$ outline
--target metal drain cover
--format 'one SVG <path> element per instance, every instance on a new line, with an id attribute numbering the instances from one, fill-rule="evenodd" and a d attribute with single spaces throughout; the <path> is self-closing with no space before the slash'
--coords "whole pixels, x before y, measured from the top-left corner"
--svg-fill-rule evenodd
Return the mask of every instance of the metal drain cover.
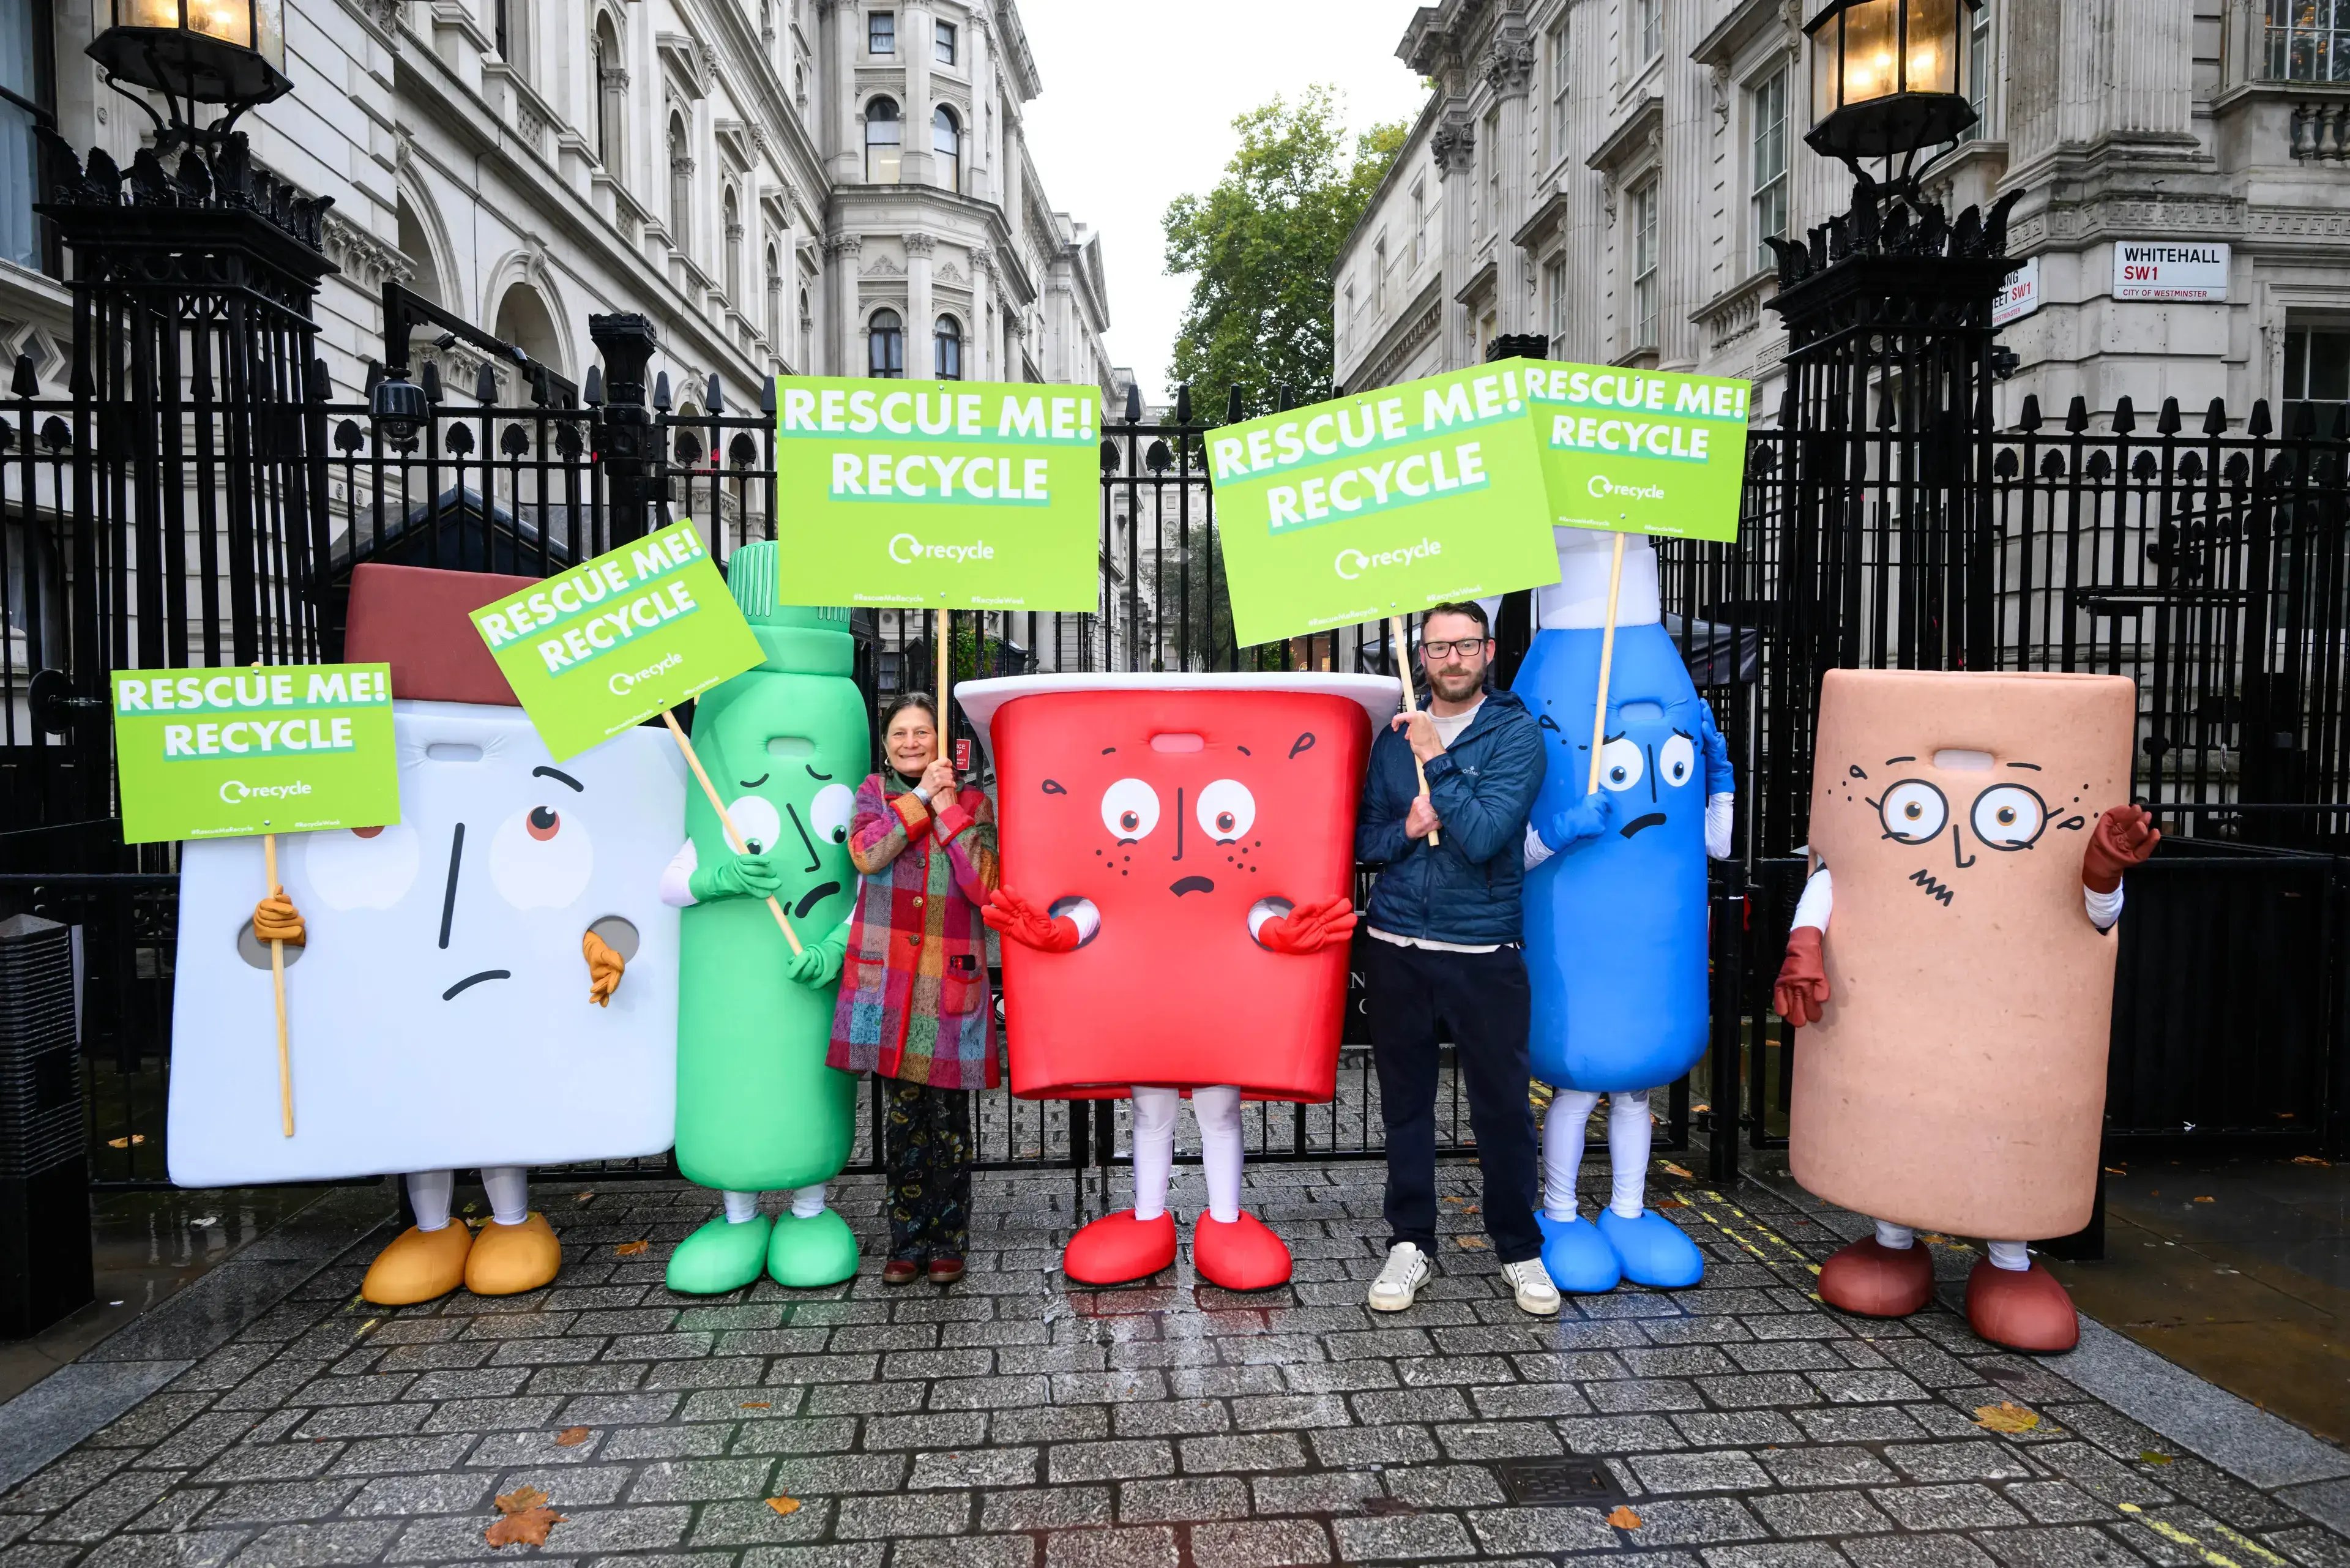
<path id="1" fill-rule="evenodd" d="M 1622 1501 L 1623 1492 L 1603 1460 L 1580 1455 L 1561 1458 L 1535 1458 L 1503 1459 L 1495 1464 L 1499 1479 L 1513 1502 L 1523 1506 L 1555 1505 Z"/>

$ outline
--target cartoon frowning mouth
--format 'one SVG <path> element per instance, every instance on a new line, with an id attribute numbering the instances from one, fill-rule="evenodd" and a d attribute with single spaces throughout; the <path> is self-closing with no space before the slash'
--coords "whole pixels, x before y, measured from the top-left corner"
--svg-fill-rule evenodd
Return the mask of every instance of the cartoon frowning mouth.
<path id="1" fill-rule="evenodd" d="M 511 978 L 511 971 L 500 969 L 479 971 L 455 983 L 442 993 L 442 1001 L 452 1000 L 466 990 L 483 981 Z"/>
<path id="2" fill-rule="evenodd" d="M 814 908 L 826 898 L 840 891 L 840 885 L 833 881 L 826 881 L 808 890 L 793 907 L 793 912 L 795 918 L 806 918 Z"/>
<path id="3" fill-rule="evenodd" d="M 1668 819 L 1664 813 L 1653 812 L 1635 818 L 1626 824 L 1619 831 L 1621 836 L 1628 839 L 1646 828 L 1664 825 Z"/>
<path id="4" fill-rule="evenodd" d="M 1214 883 L 1210 877 L 1193 875 L 1181 877 L 1170 885 L 1170 891 L 1179 898 L 1192 892 L 1209 892 L 1213 890 Z"/>

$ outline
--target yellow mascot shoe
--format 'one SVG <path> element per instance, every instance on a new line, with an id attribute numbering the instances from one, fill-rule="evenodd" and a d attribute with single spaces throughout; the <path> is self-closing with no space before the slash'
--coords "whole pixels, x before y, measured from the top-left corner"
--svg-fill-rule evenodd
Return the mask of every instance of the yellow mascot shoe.
<path id="1" fill-rule="evenodd" d="M 539 1288 L 555 1281 L 562 1262 L 561 1245 L 542 1214 L 533 1210 L 520 1224 L 507 1225 L 492 1220 L 482 1225 L 463 1268 L 463 1283 L 473 1294 L 488 1296 L 515 1294 Z"/>
<path id="2" fill-rule="evenodd" d="M 362 1283 L 361 1296 L 373 1304 L 397 1306 L 423 1303 L 449 1293 L 466 1282 L 469 1254 L 474 1249 L 472 1232 L 463 1220 L 452 1220 L 437 1231 L 426 1231 L 411 1226 L 387 1246 L 372 1263 Z"/>

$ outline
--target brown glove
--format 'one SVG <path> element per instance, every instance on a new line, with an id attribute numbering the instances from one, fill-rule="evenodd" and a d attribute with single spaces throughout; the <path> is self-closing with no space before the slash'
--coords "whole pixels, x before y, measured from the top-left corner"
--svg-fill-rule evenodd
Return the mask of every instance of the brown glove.
<path id="1" fill-rule="evenodd" d="M 1802 926 L 1792 930 L 1783 965 L 1775 982 L 1773 996 L 1773 1009 L 1789 1023 L 1801 1028 L 1819 1022 L 1829 995 L 1829 986 L 1824 965 L 1823 932 L 1816 927 Z"/>
<path id="2" fill-rule="evenodd" d="M 625 961 L 619 953 L 590 929 L 583 934 L 582 950 L 590 972 L 590 1000 L 598 1006 L 607 1006 L 624 976 Z"/>
<path id="3" fill-rule="evenodd" d="M 2149 859 L 2161 837 L 2148 811 L 2133 804 L 2112 807 L 2097 819 L 2084 854 L 2083 880 L 2087 888 L 2101 894 L 2111 894 L 2119 885 L 2126 871 Z"/>
<path id="4" fill-rule="evenodd" d="M 252 923 L 255 939 L 265 944 L 275 941 L 294 947 L 305 947 L 307 939 L 305 924 L 297 909 L 280 884 L 255 907 Z"/>

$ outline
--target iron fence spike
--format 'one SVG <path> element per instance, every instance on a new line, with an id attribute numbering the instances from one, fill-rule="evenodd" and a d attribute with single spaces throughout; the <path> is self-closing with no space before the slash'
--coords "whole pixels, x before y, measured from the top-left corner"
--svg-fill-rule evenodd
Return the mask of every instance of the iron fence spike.
<path id="1" fill-rule="evenodd" d="M 654 408 L 664 412 L 670 411 L 673 406 L 668 372 L 664 370 L 657 375 L 652 403 Z"/>
<path id="2" fill-rule="evenodd" d="M 2271 435 L 2274 430 L 2270 404 L 2266 398 L 2255 399 L 2251 415 L 2247 421 L 2246 430 L 2248 435 L 2257 438 Z"/>
<path id="3" fill-rule="evenodd" d="M 16 357 L 12 382 L 12 395 L 22 398 L 38 397 L 39 388 L 35 364 L 29 353 L 20 353 Z"/>
<path id="4" fill-rule="evenodd" d="M 1175 421 L 1178 425 L 1188 426 L 1191 421 L 1191 389 L 1188 383 L 1179 387 L 1175 410 Z"/>
<path id="5" fill-rule="evenodd" d="M 2165 399 L 2158 416 L 2157 433 L 2166 436 L 2176 435 L 2184 426 L 2178 398 L 2171 396 Z"/>
<path id="6" fill-rule="evenodd" d="M 581 395 L 584 406 L 590 408 L 601 408 L 606 401 L 602 371 L 599 365 L 590 365 L 587 370 Z"/>
<path id="7" fill-rule="evenodd" d="M 2022 400 L 2016 429 L 2027 432 L 2036 432 L 2042 426 L 2043 420 L 2037 394 L 2026 394 Z"/>
<path id="8" fill-rule="evenodd" d="M 1237 384 L 1228 389 L 1225 423 L 1229 425 L 1242 422 L 1244 418 L 1244 404 L 1243 389 Z"/>
<path id="9" fill-rule="evenodd" d="M 713 371 L 707 378 L 704 412 L 711 415 L 718 415 L 724 411 L 723 395 L 720 376 Z"/>
<path id="10" fill-rule="evenodd" d="M 2136 427 L 2136 417 L 2133 399 L 2128 394 L 2123 394 L 2117 399 L 2112 419 L 2114 433 L 2125 435 L 2134 433 Z"/>
<path id="11" fill-rule="evenodd" d="M 2068 406 L 2065 427 L 2068 433 L 2079 434 L 2086 431 L 2089 422 L 2089 412 L 2085 396 L 2075 394 L 2072 398 Z"/>
<path id="12" fill-rule="evenodd" d="M 2203 427 L 2203 433 L 2211 436 L 2224 435 L 2227 430 L 2228 419 L 2223 398 L 2214 397 L 2208 406 Z"/>
<path id="13" fill-rule="evenodd" d="M 477 403 L 487 406 L 496 403 L 499 398 L 499 387 L 496 373 L 492 365 L 486 361 L 479 367 L 476 376 L 473 395 Z"/>

